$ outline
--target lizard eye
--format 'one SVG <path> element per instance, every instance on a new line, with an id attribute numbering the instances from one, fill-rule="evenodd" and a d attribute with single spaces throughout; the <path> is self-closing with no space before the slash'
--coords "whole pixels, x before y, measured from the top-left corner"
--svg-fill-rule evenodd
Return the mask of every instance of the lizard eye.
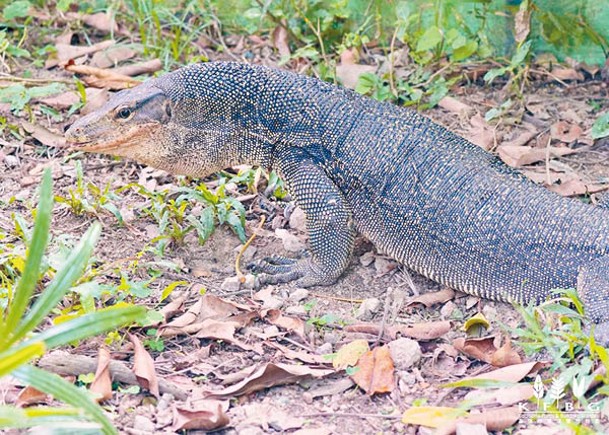
<path id="1" fill-rule="evenodd" d="M 132 111 L 131 109 L 127 107 L 122 107 L 124 108 L 119 109 L 117 113 L 117 117 L 121 119 L 126 119 L 130 117 L 132 113 Z"/>

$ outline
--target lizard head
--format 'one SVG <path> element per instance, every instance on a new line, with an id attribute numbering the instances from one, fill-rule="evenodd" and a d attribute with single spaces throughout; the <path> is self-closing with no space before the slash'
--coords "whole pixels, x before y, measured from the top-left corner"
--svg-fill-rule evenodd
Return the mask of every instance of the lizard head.
<path id="1" fill-rule="evenodd" d="M 131 89 L 121 91 L 113 95 L 107 103 L 97 110 L 79 119 L 69 127 L 65 134 L 68 143 L 73 149 L 88 152 L 101 153 L 131 158 L 137 161 L 155 166 L 158 159 L 166 153 L 165 148 L 170 146 L 170 135 L 167 127 L 172 117 L 172 103 L 162 90 L 155 87 L 153 82 L 143 84 Z"/>

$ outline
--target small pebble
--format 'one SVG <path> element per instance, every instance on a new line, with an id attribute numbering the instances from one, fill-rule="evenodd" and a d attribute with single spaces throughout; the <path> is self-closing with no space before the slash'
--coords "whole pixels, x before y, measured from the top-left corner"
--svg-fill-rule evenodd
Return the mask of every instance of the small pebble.
<path id="1" fill-rule="evenodd" d="M 374 314 L 380 309 L 381 303 L 379 299 L 375 298 L 364 299 L 358 308 L 355 315 L 357 319 L 364 320 L 371 320 Z"/>
<path id="2" fill-rule="evenodd" d="M 230 277 L 225 279 L 221 285 L 221 289 L 225 291 L 232 292 L 238 291 L 240 288 L 240 281 L 239 277 L 235 276 L 234 277 Z"/>
<path id="3" fill-rule="evenodd" d="M 421 360 L 422 352 L 419 343 L 415 340 L 407 338 L 400 338 L 390 342 L 388 345 L 396 370 L 406 371 Z"/>

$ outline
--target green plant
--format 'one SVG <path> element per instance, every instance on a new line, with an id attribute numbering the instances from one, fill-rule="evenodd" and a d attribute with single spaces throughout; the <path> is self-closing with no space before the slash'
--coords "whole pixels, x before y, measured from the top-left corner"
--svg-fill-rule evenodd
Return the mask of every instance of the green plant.
<path id="1" fill-rule="evenodd" d="M 9 374 L 23 382 L 68 404 L 72 408 L 51 408 L 47 407 L 19 409 L 8 406 L 0 406 L 0 427 L 15 427 L 19 428 L 58 422 L 64 425 L 83 419 L 91 420 L 98 424 L 103 433 L 112 434 L 116 431 L 101 409 L 86 392 L 72 385 L 62 378 L 32 366 L 29 362 L 51 348 L 69 344 L 134 321 L 142 317 L 145 311 L 143 307 L 131 306 L 114 307 L 87 314 L 45 329 L 41 328 L 46 317 L 52 311 L 82 274 L 100 232 L 100 224 L 95 224 L 87 231 L 62 268 L 58 270 L 53 279 L 40 293 L 29 310 L 27 309 L 39 279 L 42 258 L 48 241 L 52 207 L 51 174 L 47 169 L 44 174 L 40 190 L 40 200 L 23 272 L 14 291 L 9 291 L 7 304 L 0 319 L 0 377 Z"/>
<path id="2" fill-rule="evenodd" d="M 525 62 L 526 59 L 529 54 L 531 46 L 531 41 L 526 41 L 518 46 L 508 65 L 498 68 L 494 68 L 490 70 L 485 74 L 484 79 L 487 83 L 491 84 L 495 78 L 509 73 L 511 75 L 510 82 L 514 83 L 518 83 L 518 80 L 526 76 L 527 66 Z"/>
<path id="3" fill-rule="evenodd" d="M 600 115 L 595 121 L 593 126 L 591 130 L 591 137 L 594 139 L 598 139 L 603 138 L 609 136 L 609 112 Z"/>

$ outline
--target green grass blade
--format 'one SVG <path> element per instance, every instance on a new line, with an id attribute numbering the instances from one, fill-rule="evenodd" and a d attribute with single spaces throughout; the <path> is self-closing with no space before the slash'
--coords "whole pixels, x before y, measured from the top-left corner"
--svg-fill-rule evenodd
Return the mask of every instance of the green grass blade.
<path id="1" fill-rule="evenodd" d="M 0 406 L 0 428 L 26 428 L 36 426 L 44 426 L 45 428 L 56 425 L 66 426 L 78 421 L 87 418 L 81 409 L 69 407 L 64 408 L 44 407 L 35 407 L 23 409 L 10 406 Z M 101 432 L 98 428 L 98 433 Z"/>
<path id="2" fill-rule="evenodd" d="M 10 349 L 4 352 L 0 353 L 0 377 L 8 374 L 12 371 L 36 357 L 43 355 L 46 348 L 43 342 L 36 342 L 19 349 Z"/>
<path id="3" fill-rule="evenodd" d="M 73 319 L 52 327 L 36 335 L 23 343 L 26 344 L 33 342 L 44 341 L 48 348 L 52 348 L 63 345 L 105 332 L 131 322 L 142 319 L 145 315 L 146 309 L 140 306 L 128 306 L 124 307 L 112 307 L 86 314 L 80 317 Z"/>
<path id="4" fill-rule="evenodd" d="M 2 329 L 0 332 L 0 349 L 8 341 L 9 335 L 17 326 L 25 311 L 30 298 L 38 281 L 41 261 L 48 241 L 53 201 L 52 194 L 52 183 L 51 172 L 47 169 L 44 173 L 40 189 L 40 198 L 36 216 L 34 229 L 23 274 L 20 279 L 12 301 L 8 308 L 8 314 L 6 322 L 2 324 Z"/>
<path id="5" fill-rule="evenodd" d="M 74 407 L 83 409 L 88 416 L 94 421 L 100 425 L 104 434 L 116 434 L 118 433 L 101 408 L 92 399 L 89 393 L 85 390 L 80 389 L 69 383 L 59 376 L 29 365 L 24 365 L 10 374 L 25 383 L 45 393 L 52 395 L 55 399 L 60 400 Z"/>
<path id="6" fill-rule="evenodd" d="M 14 332 L 12 337 L 8 343 L 12 343 L 20 339 L 37 326 L 51 310 L 55 308 L 58 303 L 81 275 L 86 266 L 101 231 L 101 227 L 99 223 L 94 223 L 85 234 L 66 261 L 64 267 L 58 272 L 53 280 L 37 299 L 32 308 Z"/>

